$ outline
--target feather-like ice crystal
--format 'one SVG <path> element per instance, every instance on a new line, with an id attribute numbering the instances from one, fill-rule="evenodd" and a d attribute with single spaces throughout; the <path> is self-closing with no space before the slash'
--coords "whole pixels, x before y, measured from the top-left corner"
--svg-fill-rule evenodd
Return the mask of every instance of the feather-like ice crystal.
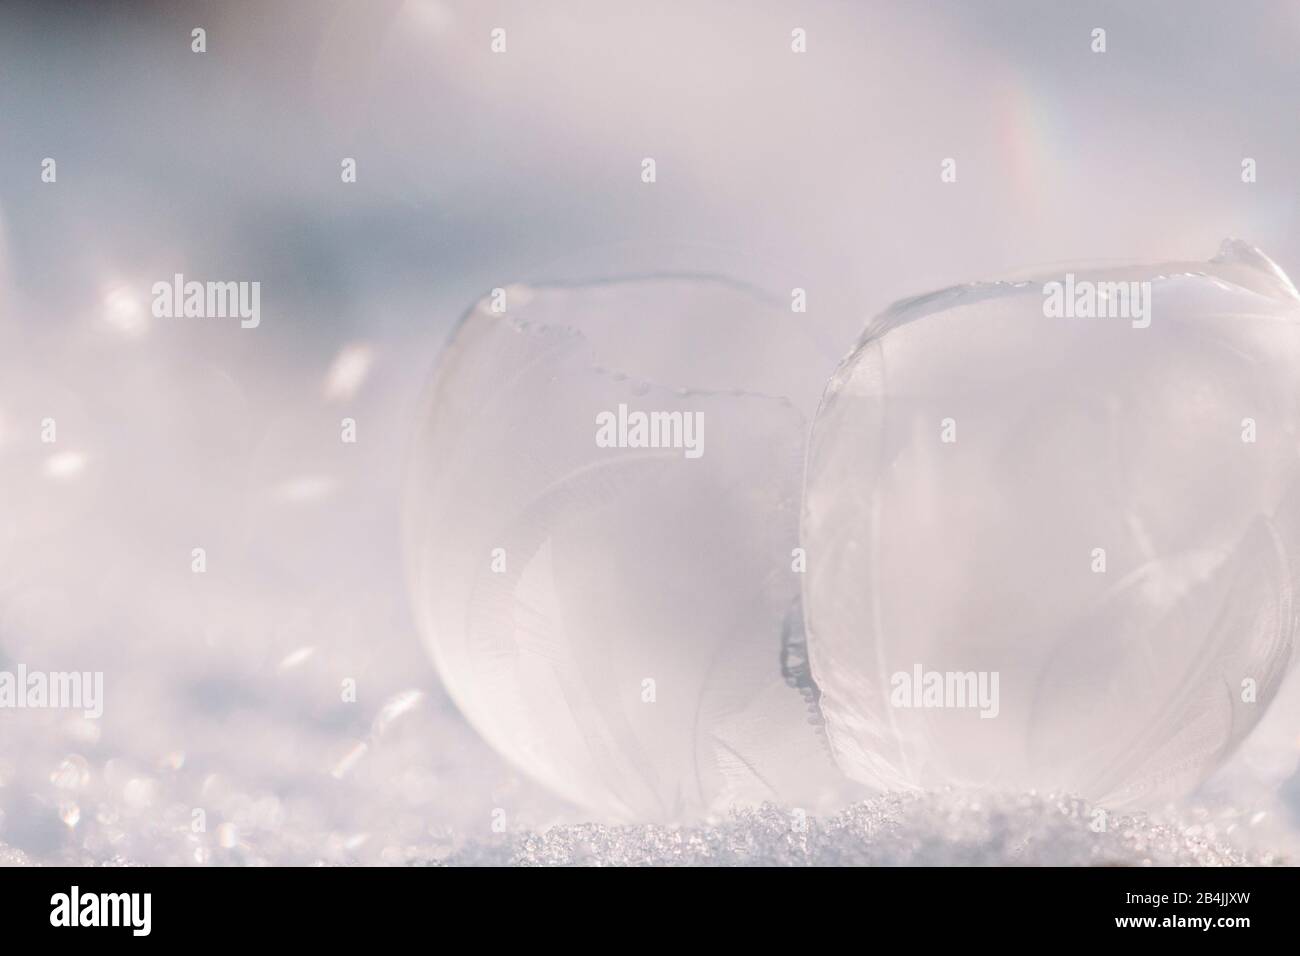
<path id="1" fill-rule="evenodd" d="M 802 528 L 809 564 L 804 591 L 811 662 L 836 759 L 852 777 L 883 788 L 983 785 L 1064 789 L 1113 804 L 1144 803 L 1185 790 L 1203 778 L 1257 722 L 1294 659 L 1300 528 L 1300 299 L 1282 272 L 1254 248 L 1232 240 L 1208 263 L 1061 272 L 1035 281 L 969 285 L 901 303 L 874 322 L 828 385 L 811 439 Z"/>
<path id="2" fill-rule="evenodd" d="M 499 289 L 465 317 L 441 359 L 416 447 L 408 491 L 409 567 L 419 624 L 448 690 L 469 719 L 501 753 L 558 792 L 607 817 L 676 821 L 734 804 L 774 800 L 810 806 L 840 778 L 826 745 L 804 663 L 796 551 L 805 436 L 830 365 L 811 346 L 792 315 L 738 287 L 711 280 L 662 278 L 580 287 Z"/>

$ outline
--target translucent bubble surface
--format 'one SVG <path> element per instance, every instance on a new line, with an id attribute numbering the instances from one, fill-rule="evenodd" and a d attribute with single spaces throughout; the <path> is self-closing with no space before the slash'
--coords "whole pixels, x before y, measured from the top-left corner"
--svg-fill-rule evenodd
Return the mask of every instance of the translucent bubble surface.
<path id="1" fill-rule="evenodd" d="M 829 756 L 804 661 L 795 554 L 806 428 L 831 365 L 809 344 L 790 313 L 742 288 L 705 279 L 659 278 L 581 287 L 509 288 L 485 299 L 463 320 L 441 358 L 411 463 L 406 521 L 410 585 L 421 630 L 448 690 L 474 725 L 502 754 L 561 794 L 606 817 L 651 821 L 685 819 L 738 803 L 773 799 L 811 806 L 841 777 Z M 638 434 L 637 415 L 663 415 L 649 433 Z"/>
<path id="2" fill-rule="evenodd" d="M 833 377 L 816 420 L 809 454 L 802 531 L 810 562 L 804 588 L 810 655 L 835 756 L 847 773 L 872 785 L 889 788 L 987 785 L 1067 789 L 1113 805 L 1147 802 L 1186 790 L 1206 776 L 1260 718 L 1294 658 L 1296 568 L 1300 547 L 1300 299 L 1282 272 L 1251 246 L 1230 240 L 1209 263 L 1063 271 L 1033 281 L 962 286 L 901 303 L 875 321 Z"/>

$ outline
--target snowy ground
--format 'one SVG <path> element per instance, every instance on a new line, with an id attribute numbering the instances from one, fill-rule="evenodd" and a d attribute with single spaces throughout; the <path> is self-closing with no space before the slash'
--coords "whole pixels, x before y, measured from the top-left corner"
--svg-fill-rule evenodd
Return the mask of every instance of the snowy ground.
<path id="1" fill-rule="evenodd" d="M 738 813 L 722 824 L 690 828 L 612 827 L 591 824 L 554 827 L 546 832 L 515 835 L 497 844 L 479 842 L 442 860 L 445 864 L 574 865 L 983 866 L 996 865 L 1055 866 L 1209 866 L 1294 864 L 1295 858 L 1269 851 L 1245 851 L 1234 844 L 1234 834 L 1251 824 L 1236 811 L 1192 814 L 1195 821 L 1160 822 L 1146 817 L 1119 817 L 1099 833 L 1079 801 L 1033 796 L 938 794 L 891 795 L 856 804 L 832 817 L 803 823 L 795 813 L 770 806 Z"/>
<path id="2" fill-rule="evenodd" d="M 1227 809 L 1113 817 L 1103 830 L 1081 800 L 1028 795 L 937 793 L 884 796 L 852 805 L 834 816 L 820 819 L 770 805 L 735 812 L 719 823 L 684 827 L 572 824 L 472 838 L 434 828 L 402 846 L 390 845 L 379 851 L 378 862 L 391 865 L 502 866 L 1254 866 L 1296 865 L 1294 847 L 1284 852 L 1259 846 L 1267 814 Z M 331 851 L 312 863 L 344 865 L 362 860 L 369 835 L 328 835 Z M 70 852 L 58 860 L 88 865 L 134 865 L 130 856 Z M 212 862 L 274 862 L 245 847 L 222 847 Z M 204 855 L 205 844 L 177 830 L 166 834 L 152 830 L 151 841 L 193 846 L 197 856 Z M 30 865 L 40 861 L 20 850 L 0 844 L 0 865 Z"/>

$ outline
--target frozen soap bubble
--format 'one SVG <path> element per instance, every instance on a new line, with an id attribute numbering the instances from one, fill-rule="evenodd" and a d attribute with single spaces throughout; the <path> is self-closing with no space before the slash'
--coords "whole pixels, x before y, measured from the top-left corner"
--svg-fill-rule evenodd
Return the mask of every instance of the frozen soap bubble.
<path id="1" fill-rule="evenodd" d="M 410 467 L 406 515 L 409 580 L 420 629 L 449 693 L 476 728 L 513 763 L 569 799 L 607 817 L 651 821 L 685 819 L 737 804 L 777 799 L 810 807 L 842 777 L 832 762 L 806 672 L 795 558 L 806 431 L 832 363 L 815 351 L 790 313 L 734 285 L 705 279 L 660 278 L 575 287 L 511 287 L 485 299 L 463 319 L 440 360 Z"/>
<path id="2" fill-rule="evenodd" d="M 1185 791 L 1205 777 L 1258 720 L 1294 659 L 1296 559 L 1300 556 L 1300 299 L 1282 272 L 1254 248 L 1232 240 L 1208 263 L 1062 272 L 1038 281 L 966 285 L 901 303 L 875 321 L 829 383 L 811 438 L 802 527 L 809 563 L 805 586 L 809 652 L 836 760 L 853 777 L 879 787 L 981 786 L 1066 789 L 1112 805 L 1152 802 Z"/>

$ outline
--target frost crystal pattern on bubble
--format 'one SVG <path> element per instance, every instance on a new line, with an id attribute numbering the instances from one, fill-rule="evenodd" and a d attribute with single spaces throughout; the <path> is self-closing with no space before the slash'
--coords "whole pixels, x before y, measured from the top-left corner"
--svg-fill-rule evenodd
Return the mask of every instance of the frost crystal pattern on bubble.
<path id="1" fill-rule="evenodd" d="M 801 529 L 810 560 L 804 595 L 812 666 L 836 759 L 851 776 L 880 788 L 990 786 L 1072 790 L 1112 804 L 1142 803 L 1184 791 L 1205 777 L 1259 719 L 1294 659 L 1296 560 L 1300 539 L 1300 298 L 1281 271 L 1250 245 L 1230 240 L 1210 263 L 1068 271 L 1036 281 L 962 286 L 901 303 L 872 324 L 828 385 L 811 437 Z M 993 708 L 964 707 L 951 693 L 968 677 L 995 691 Z M 1051 283 L 1096 294 L 1090 308 L 1052 310 Z M 1139 295 L 1147 282 L 1146 316 L 1122 314 L 1106 298 L 1124 290 Z M 935 697 L 922 693 L 938 674 Z"/>
<path id="2" fill-rule="evenodd" d="M 706 279 L 658 278 L 580 287 L 510 288 L 486 299 L 466 317 L 441 358 L 408 480 L 409 577 L 419 623 L 445 684 L 468 718 L 500 752 L 555 791 L 608 818 L 666 821 L 691 818 L 732 804 L 776 800 L 814 805 L 840 781 L 804 680 L 782 672 L 798 627 L 799 576 L 794 570 L 805 434 L 829 365 L 785 313 L 741 287 Z M 596 440 L 599 417 L 621 411 L 696 417 L 696 447 L 604 447 Z"/>

